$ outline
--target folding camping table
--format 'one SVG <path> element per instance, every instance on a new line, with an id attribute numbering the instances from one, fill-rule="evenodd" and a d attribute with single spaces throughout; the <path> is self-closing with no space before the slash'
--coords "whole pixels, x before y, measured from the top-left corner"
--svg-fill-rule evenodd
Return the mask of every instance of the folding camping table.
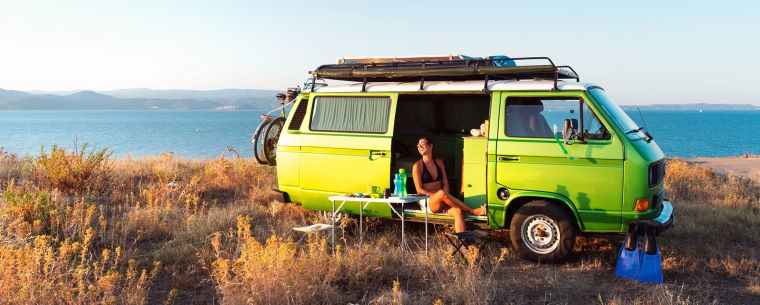
<path id="1" fill-rule="evenodd" d="M 386 204 L 391 208 L 392 212 L 400 218 L 401 222 L 402 264 L 405 262 L 405 249 L 406 245 L 405 234 L 405 227 L 404 206 L 409 203 L 418 202 L 425 199 L 425 207 L 428 206 L 429 195 L 415 195 L 413 196 L 382 198 L 366 198 L 339 196 L 331 196 L 327 198 L 332 202 L 332 215 L 334 215 L 342 209 L 346 202 L 358 202 L 360 207 L 359 212 L 359 217 L 360 243 L 363 243 L 363 212 L 370 203 L 382 203 Z M 427 255 L 428 247 L 428 209 L 424 207 L 425 213 L 425 250 Z M 331 217 L 333 234 L 332 235 L 332 244 L 334 250 L 335 248 L 335 216 Z M 340 203 L 336 208 L 336 202 Z"/>

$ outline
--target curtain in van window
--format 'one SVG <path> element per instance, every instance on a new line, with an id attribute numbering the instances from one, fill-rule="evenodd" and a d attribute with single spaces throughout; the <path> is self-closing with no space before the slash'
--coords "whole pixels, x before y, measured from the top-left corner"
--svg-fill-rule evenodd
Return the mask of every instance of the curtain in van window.
<path id="1" fill-rule="evenodd" d="M 310 126 L 311 130 L 324 131 L 352 132 L 367 133 L 386 133 L 388 126 L 388 122 L 391 100 L 387 97 L 317 97 L 315 100 L 313 113 Z"/>

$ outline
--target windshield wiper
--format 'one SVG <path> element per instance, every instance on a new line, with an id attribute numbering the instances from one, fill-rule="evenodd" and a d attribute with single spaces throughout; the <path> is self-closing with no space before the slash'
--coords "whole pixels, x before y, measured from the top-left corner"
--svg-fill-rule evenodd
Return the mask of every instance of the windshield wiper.
<path id="1" fill-rule="evenodd" d="M 640 131 L 643 130 L 644 127 L 640 127 L 636 129 L 633 129 L 625 133 L 626 135 L 629 134 L 635 133 Z"/>

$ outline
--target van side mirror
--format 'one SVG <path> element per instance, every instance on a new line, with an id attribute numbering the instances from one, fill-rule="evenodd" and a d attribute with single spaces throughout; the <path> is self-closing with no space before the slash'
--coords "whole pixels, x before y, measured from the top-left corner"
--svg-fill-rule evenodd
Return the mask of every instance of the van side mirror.
<path id="1" fill-rule="evenodd" d="M 565 119 L 564 121 L 563 134 L 563 138 L 566 145 L 571 145 L 575 143 L 575 140 L 579 139 L 578 127 L 578 123 L 577 119 Z"/>

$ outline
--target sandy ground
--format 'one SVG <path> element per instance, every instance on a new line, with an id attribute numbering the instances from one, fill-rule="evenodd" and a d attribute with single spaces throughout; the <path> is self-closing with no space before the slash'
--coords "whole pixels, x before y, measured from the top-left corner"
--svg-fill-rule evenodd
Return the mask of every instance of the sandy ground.
<path id="1" fill-rule="evenodd" d="M 751 156 L 747 157 L 734 157 L 712 158 L 699 158 L 687 159 L 688 162 L 692 164 L 709 167 L 721 174 L 726 174 L 731 173 L 738 176 L 748 177 L 756 182 L 760 183 L 760 156 Z"/>

